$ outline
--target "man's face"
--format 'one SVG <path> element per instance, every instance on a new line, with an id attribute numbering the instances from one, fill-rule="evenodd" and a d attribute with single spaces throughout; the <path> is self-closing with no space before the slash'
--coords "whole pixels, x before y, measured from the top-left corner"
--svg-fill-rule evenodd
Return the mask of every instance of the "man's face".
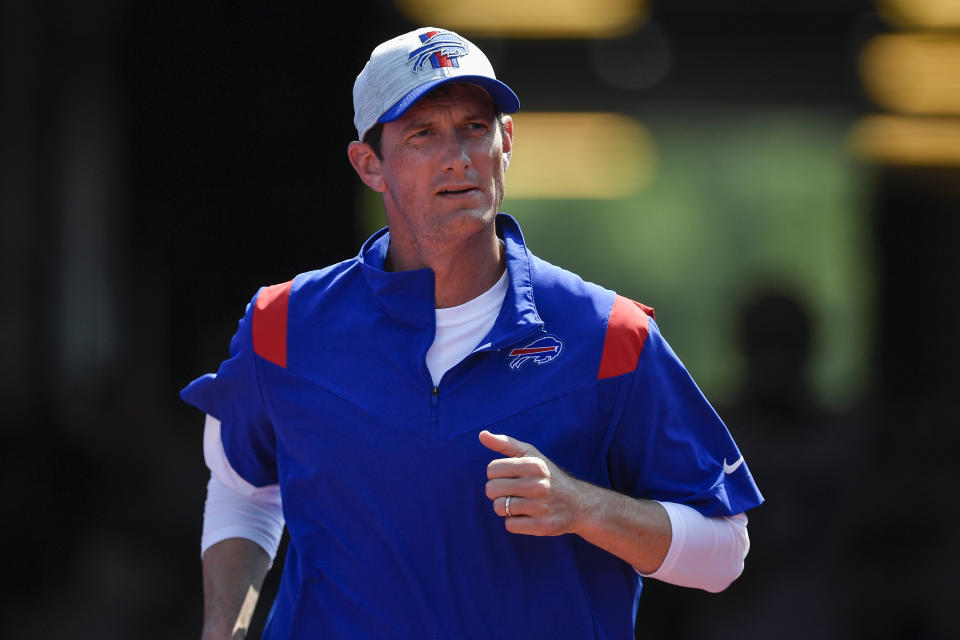
<path id="1" fill-rule="evenodd" d="M 474 85 L 451 82 L 421 99 L 398 120 L 384 125 L 381 143 L 381 186 L 391 234 L 404 233 L 417 245 L 435 247 L 453 244 L 490 226 L 498 212 L 504 193 L 505 156 L 512 149 L 512 122 L 499 126 L 492 100 L 484 90 Z"/>

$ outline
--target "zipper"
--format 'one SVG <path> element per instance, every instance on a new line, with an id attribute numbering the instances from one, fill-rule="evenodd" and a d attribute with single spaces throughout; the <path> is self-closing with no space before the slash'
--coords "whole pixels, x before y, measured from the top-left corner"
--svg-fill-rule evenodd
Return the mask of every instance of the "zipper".
<path id="1" fill-rule="evenodd" d="M 439 428 L 438 415 L 439 411 L 438 407 L 439 403 L 439 390 L 438 386 L 433 386 L 431 394 L 431 402 L 430 419 L 428 427 L 428 437 L 432 440 L 436 440 L 437 438 Z"/>

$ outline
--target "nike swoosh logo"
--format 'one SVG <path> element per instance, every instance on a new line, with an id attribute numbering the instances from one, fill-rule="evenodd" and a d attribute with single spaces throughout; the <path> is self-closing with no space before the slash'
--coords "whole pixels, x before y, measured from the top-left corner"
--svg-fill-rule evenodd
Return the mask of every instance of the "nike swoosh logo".
<path id="1" fill-rule="evenodd" d="M 743 455 L 731 465 L 728 465 L 724 457 L 723 464 L 723 469 L 724 473 L 728 475 L 731 474 L 739 468 L 743 464 L 744 460 Z"/>

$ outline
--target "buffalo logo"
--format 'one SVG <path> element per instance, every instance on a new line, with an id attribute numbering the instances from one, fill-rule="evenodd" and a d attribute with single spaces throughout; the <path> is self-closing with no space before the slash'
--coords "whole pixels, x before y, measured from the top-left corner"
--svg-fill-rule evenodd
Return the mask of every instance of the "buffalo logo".
<path id="1" fill-rule="evenodd" d="M 560 354 L 563 348 L 563 343 L 557 338 L 551 335 L 540 338 L 521 348 L 516 348 L 511 350 L 507 357 L 510 361 L 509 366 L 512 370 L 516 371 L 528 361 L 532 361 L 534 364 L 541 365 L 547 364 L 557 358 Z"/>
<path id="2" fill-rule="evenodd" d="M 415 71 L 421 71 L 428 61 L 432 68 L 453 67 L 459 67 L 458 58 L 467 54 L 468 50 L 467 44 L 461 39 L 455 35 L 444 31 L 428 31 L 419 36 L 424 45 L 414 50 L 409 54 L 408 59 L 412 64 Z"/>

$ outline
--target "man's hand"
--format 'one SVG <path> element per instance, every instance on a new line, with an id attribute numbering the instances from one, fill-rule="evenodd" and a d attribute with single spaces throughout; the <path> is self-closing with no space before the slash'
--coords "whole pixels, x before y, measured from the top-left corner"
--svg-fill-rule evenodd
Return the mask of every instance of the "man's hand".
<path id="1" fill-rule="evenodd" d="M 671 543 L 670 520 L 664 508 L 654 501 L 637 499 L 576 479 L 561 469 L 531 445 L 508 436 L 495 434 L 485 430 L 479 433 L 480 442 L 486 447 L 507 457 L 490 461 L 487 470 L 486 496 L 492 500 L 495 512 L 505 518 L 506 529 L 512 533 L 542 536 L 572 533 L 626 561 L 642 573 L 649 574 L 661 566 Z M 506 514 L 508 497 L 510 514 Z"/>
<path id="2" fill-rule="evenodd" d="M 583 488 L 584 483 L 566 473 L 530 444 L 505 435 L 497 435 L 485 430 L 480 432 L 479 439 L 484 446 L 508 457 L 492 460 L 487 468 L 486 496 L 493 501 L 494 511 L 505 518 L 506 529 L 513 533 L 544 536 L 576 532 L 579 524 L 588 514 Z M 510 515 L 506 511 L 508 496 L 510 500 Z"/>

